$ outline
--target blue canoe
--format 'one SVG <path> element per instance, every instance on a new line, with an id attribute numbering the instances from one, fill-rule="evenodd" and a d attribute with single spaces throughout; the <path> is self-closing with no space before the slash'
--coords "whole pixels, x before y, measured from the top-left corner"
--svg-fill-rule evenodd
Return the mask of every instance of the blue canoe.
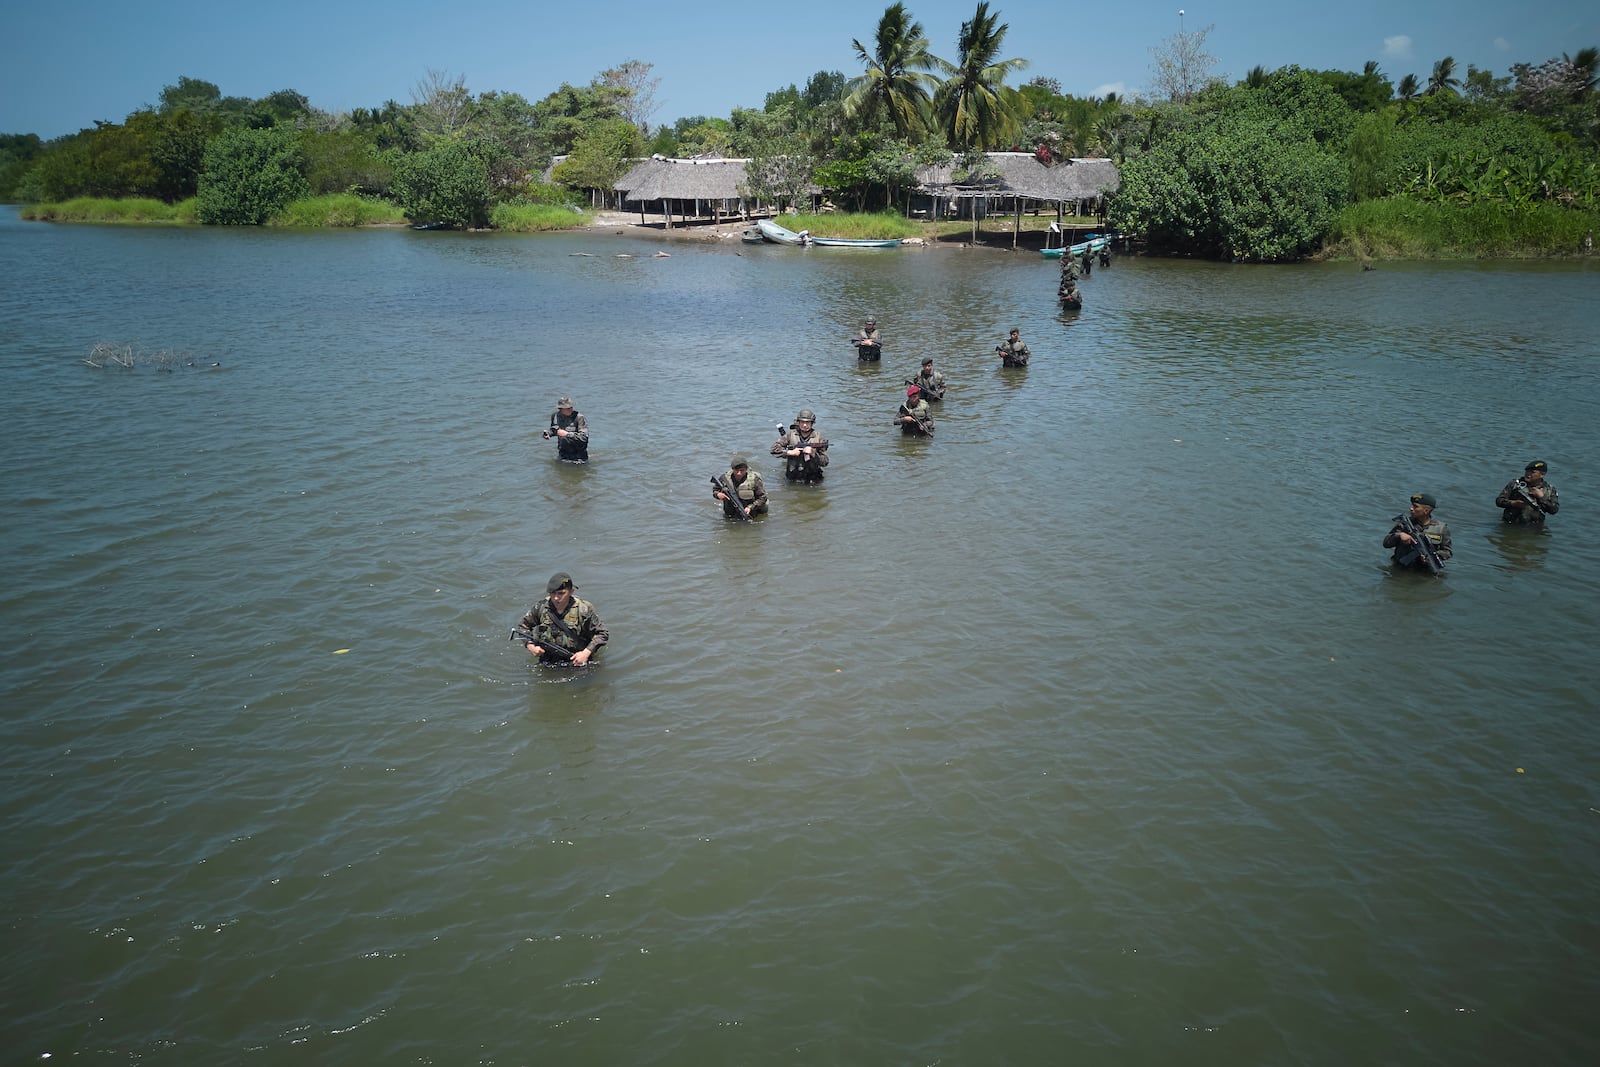
<path id="1" fill-rule="evenodd" d="M 817 237 L 808 237 L 811 244 L 821 247 L 872 248 L 892 248 L 901 246 L 901 239 L 860 239 Z"/>
<path id="2" fill-rule="evenodd" d="M 1104 236 L 1094 236 L 1084 241 L 1073 245 L 1069 249 L 1059 248 L 1047 248 L 1041 250 L 1041 254 L 1046 257 L 1058 258 L 1068 251 L 1074 256 L 1082 255 L 1086 251 L 1097 252 L 1110 244 L 1111 238 Z"/>

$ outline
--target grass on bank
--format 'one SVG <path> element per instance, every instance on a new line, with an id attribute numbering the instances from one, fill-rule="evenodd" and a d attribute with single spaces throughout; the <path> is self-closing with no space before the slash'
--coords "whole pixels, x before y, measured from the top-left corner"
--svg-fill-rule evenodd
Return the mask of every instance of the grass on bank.
<path id="1" fill-rule="evenodd" d="M 334 193 L 294 200 L 267 222 L 272 226 L 314 228 L 340 228 L 379 225 L 405 225 L 406 219 L 400 208 L 386 200 L 349 193 Z"/>
<path id="2" fill-rule="evenodd" d="M 1350 204 L 1340 212 L 1326 239 L 1320 259 L 1395 259 L 1547 258 L 1582 255 L 1585 236 L 1600 229 L 1600 212 L 1576 210 L 1551 204 L 1534 205 L 1522 210 L 1510 210 L 1500 205 L 1484 203 L 1465 204 L 1417 201 L 1405 198 L 1387 198 Z"/>
<path id="3" fill-rule="evenodd" d="M 894 213 L 839 213 L 786 215 L 778 217 L 779 224 L 792 231 L 809 230 L 813 236 L 858 239 L 884 239 L 920 236 L 925 232 L 916 222 Z"/>
<path id="4" fill-rule="evenodd" d="M 500 203 L 491 210 L 489 221 L 491 227 L 497 231 L 518 233 L 550 231 L 588 227 L 592 222 L 592 216 L 588 213 L 565 205 L 551 204 L 522 204 Z"/>
<path id="5" fill-rule="evenodd" d="M 191 198 L 172 204 L 149 198 L 118 199 L 94 197 L 78 197 L 63 202 L 28 205 L 21 210 L 21 217 L 27 220 L 65 222 L 133 223 L 168 223 L 191 224 L 196 223 L 196 199 Z"/>

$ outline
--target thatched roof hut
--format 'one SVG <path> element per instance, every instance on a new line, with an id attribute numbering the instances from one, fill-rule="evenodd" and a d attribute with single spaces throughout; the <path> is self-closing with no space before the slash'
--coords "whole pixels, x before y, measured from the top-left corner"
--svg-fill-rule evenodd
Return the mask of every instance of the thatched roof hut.
<path id="1" fill-rule="evenodd" d="M 1120 175 L 1114 163 L 1106 159 L 1071 159 L 1050 164 L 1042 163 L 1033 153 L 986 153 L 989 169 L 996 173 L 994 178 L 978 182 L 957 184 L 953 181 L 958 164 L 924 168 L 918 172 L 919 192 L 945 197 L 1015 197 L 1058 204 L 1094 202 L 1120 188 Z"/>
<path id="2" fill-rule="evenodd" d="M 940 201 L 951 203 L 969 202 L 967 213 L 976 221 L 980 213 L 987 215 L 991 204 L 997 201 L 1015 211 L 1017 219 L 1013 245 L 1020 233 L 1021 215 L 1026 204 L 1054 204 L 1059 221 L 1070 204 L 1073 214 L 1100 213 L 1104 208 L 1105 198 L 1120 189 L 1120 175 L 1114 163 L 1106 159 L 1074 159 L 1043 163 L 1031 152 L 987 153 L 986 173 L 975 180 L 965 177 L 960 184 L 953 179 L 960 168 L 956 163 L 940 167 L 923 167 L 918 173 L 918 192 L 933 198 L 937 215 Z"/>
<path id="3" fill-rule="evenodd" d="M 693 205 L 693 217 L 702 217 L 702 206 L 708 208 L 715 222 L 723 215 L 747 214 L 753 204 L 743 191 L 747 159 L 675 159 L 657 155 L 636 164 L 612 187 L 624 197 L 624 208 L 629 200 L 640 211 L 642 222 L 646 205 L 657 203 L 670 228 L 674 202 L 686 222 L 691 216 L 689 205 Z"/>

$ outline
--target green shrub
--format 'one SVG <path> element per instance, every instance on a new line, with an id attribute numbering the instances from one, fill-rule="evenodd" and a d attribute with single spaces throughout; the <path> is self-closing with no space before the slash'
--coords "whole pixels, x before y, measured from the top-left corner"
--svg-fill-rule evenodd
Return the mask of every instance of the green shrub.
<path id="1" fill-rule="evenodd" d="M 533 232 L 580 228 L 589 225 L 592 220 L 590 215 L 566 205 L 501 203 L 496 205 L 490 213 L 489 222 L 494 229 L 510 232 Z"/>
<path id="2" fill-rule="evenodd" d="M 1332 224 L 1324 254 L 1325 258 L 1442 259 L 1544 257 L 1579 254 L 1585 235 L 1600 227 L 1600 211 L 1579 211 L 1547 204 L 1517 211 L 1486 202 L 1467 203 L 1423 201 L 1407 197 L 1392 197 L 1346 205 Z"/>
<path id="3" fill-rule="evenodd" d="M 218 136 L 206 145 L 204 171 L 199 180 L 198 217 L 203 223 L 226 225 L 260 225 L 307 191 L 298 144 L 292 132 L 281 128 L 248 129 L 236 127 Z"/>
<path id="4" fill-rule="evenodd" d="M 407 218 L 416 224 L 466 228 L 483 226 L 488 218 L 489 196 L 488 168 L 482 147 L 472 143 L 446 142 L 424 152 L 399 157 L 395 160 L 391 189 Z"/>
<path id="5" fill-rule="evenodd" d="M 268 225 L 291 227 L 324 228 L 354 227 L 405 223 L 405 214 L 397 206 L 383 200 L 351 193 L 337 193 L 304 198 L 291 202 L 269 220 Z"/>

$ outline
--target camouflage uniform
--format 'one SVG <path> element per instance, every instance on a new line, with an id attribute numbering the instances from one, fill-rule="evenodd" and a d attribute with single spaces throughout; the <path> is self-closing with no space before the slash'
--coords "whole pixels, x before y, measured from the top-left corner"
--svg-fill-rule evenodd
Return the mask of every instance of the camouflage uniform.
<path id="1" fill-rule="evenodd" d="M 772 446 L 771 455 L 783 457 L 785 461 L 785 476 L 789 481 L 820 482 L 824 477 L 823 469 L 829 464 L 828 441 L 813 428 L 807 435 L 803 436 L 792 424 L 789 431 Z M 789 449 L 811 447 L 814 452 L 809 460 L 802 456 L 787 456 L 783 454 Z"/>
<path id="2" fill-rule="evenodd" d="M 588 443 L 589 437 L 585 417 L 574 409 L 570 415 L 563 415 L 559 410 L 552 414 L 548 434 L 558 442 L 558 454 L 561 459 L 582 462 L 588 462 Z M 557 437 L 555 431 L 559 429 L 567 431 L 567 437 Z"/>
<path id="3" fill-rule="evenodd" d="M 901 414 L 896 416 L 896 422 L 904 435 L 914 435 L 931 436 L 934 429 L 928 403 L 919 396 L 914 401 L 910 397 L 901 407 Z M 909 414 L 916 421 L 911 424 L 900 421 L 903 415 Z"/>
<path id="4" fill-rule="evenodd" d="M 1003 367 L 1026 367 L 1031 356 L 1031 352 L 1027 345 L 1019 339 L 1014 341 L 1009 340 L 998 347 L 1003 359 Z"/>
<path id="5" fill-rule="evenodd" d="M 739 497 L 751 515 L 765 514 L 768 510 L 768 498 L 761 475 L 755 471 L 747 469 L 744 482 L 735 482 L 733 469 L 729 469 L 723 476 L 727 482 L 734 485 Z M 737 516 L 737 511 L 732 501 L 720 500 L 725 516 L 732 518 Z M 713 499 L 717 499 L 717 494 L 721 490 L 714 486 L 712 490 Z"/>
<path id="6" fill-rule="evenodd" d="M 913 384 L 918 386 L 924 398 L 928 400 L 942 400 L 946 385 L 944 376 L 935 369 L 930 376 L 920 372 L 913 379 L 909 379 L 907 384 Z"/>
<path id="7" fill-rule="evenodd" d="M 865 326 L 860 336 L 852 341 L 858 351 L 858 359 L 865 361 L 877 361 L 881 359 L 882 349 L 882 334 L 875 325 Z"/>
<path id="8" fill-rule="evenodd" d="M 1426 522 L 1416 524 L 1434 548 L 1441 563 L 1452 557 L 1451 536 L 1448 527 L 1443 523 L 1430 515 Z M 1393 548 L 1393 562 L 1398 566 L 1410 568 L 1418 567 L 1427 568 L 1420 554 L 1408 564 L 1400 562 L 1400 557 L 1411 552 L 1411 547 L 1398 539 L 1401 528 L 1398 520 L 1383 540 L 1383 547 Z"/>
<path id="9" fill-rule="evenodd" d="M 592 605 L 573 594 L 566 611 L 558 617 L 577 638 L 568 636 L 552 622 L 557 616 L 548 596 L 536 604 L 522 619 L 520 627 L 536 635 L 535 643 L 543 647 L 560 647 L 574 654 L 586 648 L 596 652 L 609 641 L 609 633 Z M 539 658 L 546 663 L 566 662 L 560 657 L 544 654 Z"/>
<path id="10" fill-rule="evenodd" d="M 1519 478 L 1508 483 L 1496 499 L 1495 504 L 1502 508 L 1502 522 L 1525 525 L 1543 525 L 1546 514 L 1555 514 L 1560 509 L 1556 488 L 1546 480 L 1534 486 Z M 1513 507 L 1511 501 L 1522 499 L 1517 490 L 1519 486 L 1525 489 L 1538 489 L 1543 491 L 1543 498 L 1536 498 L 1537 506 Z"/>

